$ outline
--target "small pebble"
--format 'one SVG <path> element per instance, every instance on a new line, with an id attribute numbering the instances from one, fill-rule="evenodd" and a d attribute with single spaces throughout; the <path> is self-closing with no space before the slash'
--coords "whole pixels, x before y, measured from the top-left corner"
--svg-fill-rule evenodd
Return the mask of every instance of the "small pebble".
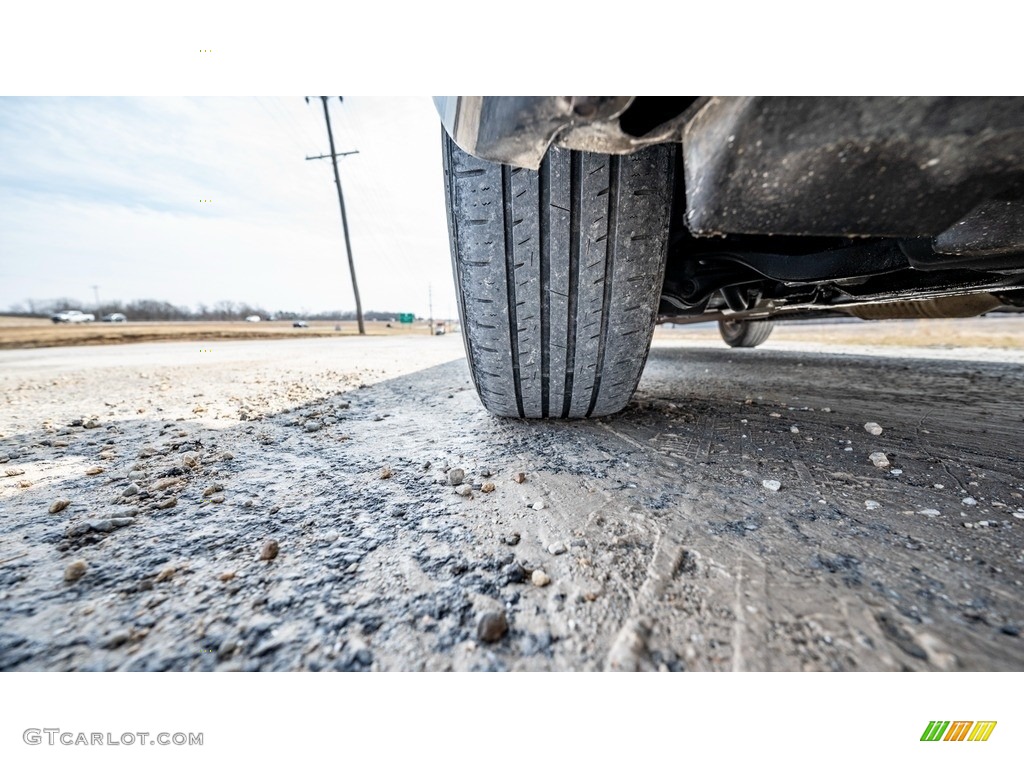
<path id="1" fill-rule="evenodd" d="M 276 540 L 270 539 L 263 544 L 260 553 L 260 560 L 269 561 L 274 559 L 278 556 L 279 550 L 279 545 Z"/>
<path id="2" fill-rule="evenodd" d="M 969 496 L 962 499 L 962 504 L 966 506 L 974 506 L 978 503 L 973 497 Z"/>
<path id="3" fill-rule="evenodd" d="M 65 537 L 71 538 L 85 534 L 92 530 L 92 525 L 89 521 L 84 522 L 69 526 L 64 533 Z"/>
<path id="4" fill-rule="evenodd" d="M 11 477 L 19 476 L 25 474 L 25 470 L 18 468 L 12 468 L 10 469 L 5 469 L 4 472 L 6 476 Z"/>
<path id="5" fill-rule="evenodd" d="M 505 568 L 503 573 L 508 583 L 520 583 L 526 580 L 526 573 L 524 568 L 518 563 L 512 563 Z"/>
<path id="6" fill-rule="evenodd" d="M 139 494 L 139 489 L 138 484 L 132 483 L 124 489 L 121 496 L 128 497 L 133 496 Z"/>
<path id="7" fill-rule="evenodd" d="M 891 471 L 890 469 L 890 474 L 894 476 L 899 476 L 903 474 L 903 470 L 901 469 L 892 469 Z"/>
<path id="8" fill-rule="evenodd" d="M 233 571 L 227 571 L 218 575 L 218 579 L 223 582 L 227 582 L 235 578 L 237 572 Z"/>
<path id="9" fill-rule="evenodd" d="M 513 480 L 517 483 L 521 484 L 525 482 L 526 478 L 526 474 L 522 472 L 518 472 L 513 476 Z"/>
<path id="10" fill-rule="evenodd" d="M 506 617 L 504 612 L 489 612 L 482 615 L 478 624 L 477 633 L 479 639 L 484 642 L 491 643 L 495 642 L 502 638 L 508 631 L 508 626 Z"/>
<path id="11" fill-rule="evenodd" d="M 459 486 L 463 484 L 465 477 L 465 473 L 463 469 L 459 468 L 454 468 L 449 471 L 447 477 L 449 485 L 454 486 Z"/>
<path id="12" fill-rule="evenodd" d="M 224 490 L 224 485 L 216 483 L 204 489 L 203 494 L 204 497 L 208 497 L 213 495 L 223 490 Z"/>
<path id="13" fill-rule="evenodd" d="M 320 431 L 323 427 L 323 423 L 318 420 L 310 420 L 305 423 L 304 427 L 305 431 L 310 433 Z"/>
<path id="14" fill-rule="evenodd" d="M 521 538 L 520 534 L 517 532 L 512 532 L 511 534 L 502 537 L 501 541 L 505 544 L 511 546 L 516 546 L 520 542 Z"/>
<path id="15" fill-rule="evenodd" d="M 472 487 L 467 484 L 461 484 L 455 488 L 455 492 L 459 495 L 465 497 L 472 497 Z"/>
<path id="16" fill-rule="evenodd" d="M 939 510 L 928 508 L 930 509 L 925 509 L 918 511 L 917 515 L 918 514 L 926 516 L 939 516 L 940 514 Z"/>
<path id="17" fill-rule="evenodd" d="M 878 424 L 874 422 L 869 422 L 864 425 L 864 430 L 873 435 L 877 436 L 882 434 L 883 428 Z"/>
<path id="18" fill-rule="evenodd" d="M 790 427 L 790 429 L 791 433 L 798 434 L 800 431 L 798 427 L 794 425 Z"/>
<path id="19" fill-rule="evenodd" d="M 389 466 L 385 466 L 380 470 L 379 475 L 379 479 L 384 480 L 391 478 L 393 476 L 393 472 Z"/>
<path id="20" fill-rule="evenodd" d="M 1014 512 L 1013 511 L 1012 516 L 1019 519 L 1024 519 L 1024 512 Z"/>
<path id="21" fill-rule="evenodd" d="M 495 486 L 493 482 L 484 482 L 481 486 L 480 490 L 484 493 L 490 493 L 495 490 Z"/>
<path id="22" fill-rule="evenodd" d="M 199 463 L 199 458 L 197 454 L 190 452 L 183 455 L 182 460 L 182 464 L 186 467 L 191 469 L 197 467 Z"/>
<path id="23" fill-rule="evenodd" d="M 96 475 L 100 474 L 105 470 L 101 467 L 91 467 L 85 471 L 85 475 Z"/>
<path id="24" fill-rule="evenodd" d="M 547 508 L 547 503 L 542 500 L 538 500 L 531 506 L 535 510 L 542 510 Z"/>
<path id="25" fill-rule="evenodd" d="M 555 542 L 547 547 L 548 552 L 553 555 L 559 555 L 565 553 L 567 550 L 566 546 L 560 542 Z"/>
<path id="26" fill-rule="evenodd" d="M 781 487 L 781 482 L 777 480 L 764 480 L 761 485 L 767 490 L 774 492 L 779 491 Z"/>
<path id="27" fill-rule="evenodd" d="M 874 452 L 869 455 L 870 461 L 878 468 L 886 468 L 890 466 L 889 460 L 884 452 Z"/>
<path id="28" fill-rule="evenodd" d="M 229 461 L 234 459 L 234 455 L 230 452 L 226 451 L 220 454 L 219 458 L 224 461 Z"/>
<path id="29" fill-rule="evenodd" d="M 169 566 L 161 570 L 154 580 L 156 583 L 165 582 L 171 580 L 175 573 L 175 567 Z"/>
<path id="30" fill-rule="evenodd" d="M 64 580 L 67 582 L 74 582 L 80 579 L 86 573 L 88 568 L 85 560 L 79 559 L 69 564 L 64 571 Z"/>
<path id="31" fill-rule="evenodd" d="M 874 500 L 865 500 L 864 504 L 867 510 L 872 510 L 880 508 L 881 504 Z"/>
<path id="32" fill-rule="evenodd" d="M 58 513 L 62 511 L 68 507 L 71 503 L 71 501 L 67 499 L 58 499 L 51 504 L 49 508 L 49 513 Z"/>
<path id="33" fill-rule="evenodd" d="M 122 629 L 114 632 L 101 639 L 100 648 L 111 649 L 117 648 L 129 641 L 133 635 L 128 629 Z"/>
<path id="34" fill-rule="evenodd" d="M 116 527 L 120 527 L 120 521 L 126 519 L 133 522 L 133 518 L 116 518 L 119 524 L 115 525 L 115 519 L 91 521 L 87 523 L 89 530 L 107 533 L 111 531 Z"/>
<path id="35" fill-rule="evenodd" d="M 550 584 L 551 579 L 544 571 L 537 569 L 539 570 L 534 570 L 531 576 L 531 582 L 538 587 L 542 587 Z"/>

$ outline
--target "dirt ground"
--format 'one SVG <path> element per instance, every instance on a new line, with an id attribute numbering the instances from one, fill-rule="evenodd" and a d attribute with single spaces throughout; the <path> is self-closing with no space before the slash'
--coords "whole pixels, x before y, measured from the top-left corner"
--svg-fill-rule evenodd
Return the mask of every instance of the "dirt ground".
<path id="1" fill-rule="evenodd" d="M 0 351 L 0 670 L 601 670 L 1024 670 L 1024 475 L 1020 467 L 1024 352 L 1014 349 L 824 345 L 810 333 L 794 342 L 781 333 L 757 350 L 730 350 L 713 337 L 683 338 L 660 331 L 634 403 L 620 416 L 586 422 L 524 422 L 490 418 L 476 400 L 458 335 L 147 344 Z M 963 333 L 983 337 L 989 325 L 960 321 Z"/>

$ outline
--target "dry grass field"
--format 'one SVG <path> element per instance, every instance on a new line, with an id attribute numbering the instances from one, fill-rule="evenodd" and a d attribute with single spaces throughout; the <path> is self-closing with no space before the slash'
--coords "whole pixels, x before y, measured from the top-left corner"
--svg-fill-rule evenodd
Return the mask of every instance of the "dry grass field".
<path id="1" fill-rule="evenodd" d="M 800 321 L 778 323 L 766 345 L 770 346 L 773 341 L 855 345 L 945 348 L 976 347 L 1003 349 L 1024 349 L 1024 315 L 1012 314 L 997 314 L 977 318 L 955 319 L 826 322 Z M 690 326 L 659 326 L 655 333 L 655 338 L 679 340 L 706 341 L 712 344 L 722 344 L 716 323 L 703 323 Z"/>
<path id="2" fill-rule="evenodd" d="M 223 322 L 131 322 L 119 324 L 97 322 L 80 325 L 54 324 L 47 319 L 0 316 L 0 349 L 71 346 L 159 341 L 200 341 L 332 337 L 357 334 L 356 322 L 311 321 L 308 328 L 293 328 L 290 321 L 248 323 L 243 321 Z M 1007 349 L 1024 349 L 1024 315 L 1001 314 L 972 319 L 827 322 L 778 322 L 768 344 L 773 341 L 939 348 L 972 347 Z M 697 341 L 717 345 L 722 343 L 715 322 L 687 326 L 658 326 L 654 338 Z M 425 320 L 408 325 L 366 322 L 367 334 L 376 336 L 417 334 L 429 335 Z"/>
<path id="3" fill-rule="evenodd" d="M 303 338 L 329 336 L 357 335 L 356 322 L 309 321 L 309 328 L 293 328 L 291 321 L 267 321 L 256 323 L 240 321 L 216 322 L 141 322 L 111 323 L 95 322 L 78 325 L 56 324 L 47 319 L 0 316 L 0 349 L 14 349 L 59 346 L 71 346 L 161 341 L 214 341 L 218 340 Z M 397 323 L 365 322 L 367 335 L 429 334 L 425 320 L 411 324 L 404 325 Z"/>

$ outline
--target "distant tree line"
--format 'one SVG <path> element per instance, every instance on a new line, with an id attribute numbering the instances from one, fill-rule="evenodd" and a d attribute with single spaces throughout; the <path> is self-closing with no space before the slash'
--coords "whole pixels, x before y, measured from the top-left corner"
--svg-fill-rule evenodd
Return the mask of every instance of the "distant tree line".
<path id="1" fill-rule="evenodd" d="M 263 319 L 340 321 L 355 320 L 355 312 L 350 310 L 336 310 L 312 313 L 302 313 L 283 310 L 269 311 L 263 307 L 242 302 L 218 301 L 212 305 L 198 304 L 195 309 L 153 299 L 142 299 L 125 302 L 117 301 L 103 302 L 97 308 L 66 297 L 46 300 L 29 300 L 11 306 L 8 311 L 10 315 L 30 317 L 49 317 L 57 312 L 69 309 L 77 309 L 93 312 L 98 318 L 113 313 L 123 313 L 129 320 L 146 321 L 220 321 L 243 320 L 250 315 L 258 315 Z M 399 312 L 364 311 L 364 318 L 368 321 L 394 321 L 398 319 Z"/>

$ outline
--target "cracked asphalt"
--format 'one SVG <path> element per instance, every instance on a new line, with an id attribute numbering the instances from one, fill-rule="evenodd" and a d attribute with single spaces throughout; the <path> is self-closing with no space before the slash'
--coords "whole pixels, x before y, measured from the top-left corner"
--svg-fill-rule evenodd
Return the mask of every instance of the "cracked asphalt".
<path id="1" fill-rule="evenodd" d="M 637 397 L 620 416 L 587 422 L 526 422 L 494 419 L 480 408 L 457 335 L 157 344 L 0 351 L 0 670 L 1024 670 L 1024 480 L 1021 462 L 1024 354 L 1018 351 L 831 348 L 771 341 L 756 351 L 661 339 L 655 342 Z"/>

